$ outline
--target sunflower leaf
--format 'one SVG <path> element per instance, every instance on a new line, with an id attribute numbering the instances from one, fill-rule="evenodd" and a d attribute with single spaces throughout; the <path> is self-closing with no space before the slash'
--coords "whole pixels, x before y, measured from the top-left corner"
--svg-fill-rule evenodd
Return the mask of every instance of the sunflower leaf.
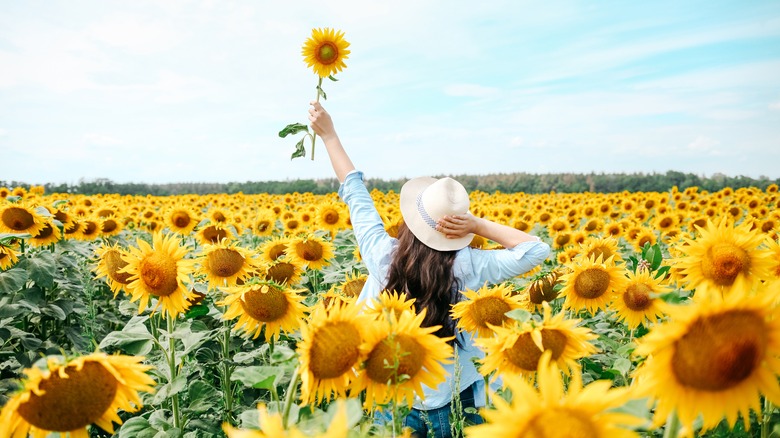
<path id="1" fill-rule="evenodd" d="M 293 135 L 303 131 L 309 132 L 307 125 L 299 123 L 294 123 L 286 125 L 279 133 L 279 137 L 284 138 L 289 135 Z"/>
<path id="2" fill-rule="evenodd" d="M 531 315 L 527 310 L 521 309 L 515 309 L 505 313 L 506 316 L 512 319 L 522 322 L 526 322 L 530 319 Z"/>
<path id="3" fill-rule="evenodd" d="M 133 417 L 124 422 L 118 432 L 118 438 L 151 438 L 155 436 L 158 431 L 150 425 L 147 419 L 137 416 L 138 417 Z"/>
<path id="4" fill-rule="evenodd" d="M 28 279 L 28 274 L 26 270 L 16 267 L 0 273 L 0 294 L 7 296 L 12 295 L 21 290 Z"/>
<path id="5" fill-rule="evenodd" d="M 296 145 L 296 150 L 291 156 L 291 160 L 298 157 L 304 157 L 306 153 L 305 149 L 303 145 L 304 141 L 306 137 L 303 137 Z"/>
<path id="6" fill-rule="evenodd" d="M 339 80 L 332 75 L 329 75 L 328 78 L 329 79 L 332 81 L 336 82 Z"/>
<path id="7" fill-rule="evenodd" d="M 316 86 L 318 93 L 323 99 L 327 100 L 327 96 L 325 92 L 324 91 L 321 86 Z"/>

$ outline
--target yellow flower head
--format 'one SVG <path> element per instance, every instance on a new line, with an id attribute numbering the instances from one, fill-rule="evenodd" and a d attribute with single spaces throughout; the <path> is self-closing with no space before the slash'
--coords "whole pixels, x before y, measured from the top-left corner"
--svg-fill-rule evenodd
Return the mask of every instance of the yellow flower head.
<path id="1" fill-rule="evenodd" d="M 451 316 L 457 321 L 458 328 L 470 332 L 475 332 L 480 337 L 487 337 L 492 336 L 493 330 L 490 326 L 502 326 L 504 322 L 511 319 L 504 314 L 512 310 L 528 307 L 523 302 L 520 295 L 513 295 L 513 288 L 508 285 L 501 285 L 490 287 L 486 285 L 476 291 L 466 290 L 462 292 L 466 299 L 452 306 Z"/>
<path id="2" fill-rule="evenodd" d="M 302 49 L 302 54 L 307 65 L 312 68 L 319 77 L 324 78 L 335 74 L 346 67 L 344 61 L 351 52 L 347 49 L 350 43 L 345 40 L 343 32 L 328 28 L 321 29 L 315 27 L 310 38 L 306 40 Z"/>

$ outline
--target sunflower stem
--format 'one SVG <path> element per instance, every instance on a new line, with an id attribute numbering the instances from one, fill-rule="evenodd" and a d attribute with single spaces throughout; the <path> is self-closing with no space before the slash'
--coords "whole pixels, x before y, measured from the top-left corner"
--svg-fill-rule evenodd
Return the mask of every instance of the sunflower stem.
<path id="1" fill-rule="evenodd" d="M 680 427 L 680 423 L 675 411 L 673 411 L 669 414 L 664 430 L 663 438 L 676 438 L 678 435 Z"/>
<path id="2" fill-rule="evenodd" d="M 317 88 L 316 102 L 320 101 L 321 90 L 321 86 L 323 81 L 323 77 L 319 77 L 319 80 Z M 312 133 L 311 152 L 311 159 L 313 162 L 314 158 L 315 143 L 316 137 L 316 133 Z"/>
<path id="3" fill-rule="evenodd" d="M 223 393 L 225 397 L 225 421 L 232 421 L 233 401 L 233 394 L 231 380 L 232 369 L 229 362 L 230 358 L 230 334 L 229 321 L 225 320 L 223 323 L 224 329 L 222 342 L 223 366 L 223 377 L 222 381 L 223 387 Z"/>
<path id="4" fill-rule="evenodd" d="M 293 399 L 295 398 L 295 394 L 297 390 L 297 386 L 300 376 L 299 369 L 297 366 L 293 373 L 289 386 L 285 395 L 285 403 L 283 411 L 283 416 L 282 418 L 283 426 L 286 430 L 287 427 L 289 415 Z"/>
<path id="5" fill-rule="evenodd" d="M 484 376 L 485 388 L 485 409 L 488 409 L 490 406 L 490 396 L 489 392 L 490 388 L 490 372 L 489 374 Z"/>
<path id="6" fill-rule="evenodd" d="M 764 407 L 762 415 L 761 424 L 761 438 L 768 438 L 770 434 L 770 424 L 772 412 L 774 410 L 774 406 L 772 402 L 766 397 L 764 399 Z"/>
<path id="7" fill-rule="evenodd" d="M 173 316 L 169 314 L 167 318 L 167 327 L 169 342 L 169 353 L 170 381 L 169 383 L 173 384 L 173 382 L 177 376 L 175 340 L 173 336 L 175 322 Z M 181 420 L 179 410 L 179 406 L 178 393 L 171 396 L 172 411 L 174 427 L 181 430 Z"/>

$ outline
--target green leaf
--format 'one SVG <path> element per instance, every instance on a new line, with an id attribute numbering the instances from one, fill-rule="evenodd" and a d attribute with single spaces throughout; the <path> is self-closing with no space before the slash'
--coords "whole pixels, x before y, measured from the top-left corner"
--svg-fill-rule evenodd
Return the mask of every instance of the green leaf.
<path id="1" fill-rule="evenodd" d="M 215 400 L 219 400 L 220 396 L 214 387 L 201 380 L 197 380 L 189 384 L 188 392 L 189 404 L 187 408 L 190 412 L 197 414 L 201 414 L 206 412 L 216 406 Z"/>
<path id="2" fill-rule="evenodd" d="M 15 267 L 4 272 L 0 272 L 0 295 L 13 295 L 22 289 L 28 279 L 28 273 L 23 268 Z"/>
<path id="3" fill-rule="evenodd" d="M 186 375 L 179 375 L 171 382 L 165 384 L 160 387 L 158 387 L 153 400 L 154 405 L 160 404 L 167 399 L 183 391 L 187 386 L 187 379 Z"/>
<path id="4" fill-rule="evenodd" d="M 27 269 L 29 273 L 29 278 L 41 287 L 49 289 L 53 288 L 55 284 L 54 280 L 54 276 L 56 272 L 56 262 L 53 254 L 48 251 L 41 251 L 36 254 L 35 257 L 28 258 L 24 262 L 20 262 L 20 265 L 24 263 L 23 267 Z"/>
<path id="5" fill-rule="evenodd" d="M 308 126 L 304 124 L 298 123 L 294 123 L 286 125 L 279 133 L 279 137 L 284 138 L 289 135 L 293 135 L 299 132 L 304 131 L 309 132 Z"/>
<path id="6" fill-rule="evenodd" d="M 145 355 L 152 351 L 154 344 L 154 338 L 143 323 L 149 318 L 142 316 L 136 316 L 131 319 L 122 331 L 115 331 L 108 334 L 99 344 L 99 349 L 104 350 L 112 347 L 117 348 L 134 355 Z"/>
<path id="7" fill-rule="evenodd" d="M 51 303 L 50 303 L 40 308 L 42 314 L 46 315 L 58 320 L 63 321 L 65 320 L 67 316 L 65 312 L 59 307 Z"/>
<path id="8" fill-rule="evenodd" d="M 177 354 L 181 354 L 181 356 L 185 356 L 209 339 L 210 332 L 206 331 L 205 327 L 200 327 L 196 324 L 196 328 L 201 328 L 204 330 L 198 331 L 193 331 L 191 324 L 181 324 L 175 331 L 173 335 L 175 339 L 180 339 L 184 345 L 184 349 L 181 353 L 177 352 Z"/>
<path id="9" fill-rule="evenodd" d="M 327 100 L 327 96 L 325 92 L 324 91 L 321 86 L 316 86 L 318 93 L 323 99 Z"/>
<path id="10" fill-rule="evenodd" d="M 631 361 L 622 357 L 617 359 L 613 365 L 612 369 L 617 370 L 620 374 L 625 376 L 631 368 Z"/>
<path id="11" fill-rule="evenodd" d="M 510 318 L 524 323 L 528 321 L 531 317 L 531 313 L 526 310 L 522 309 L 515 309 L 505 313 L 506 316 Z"/>
<path id="12" fill-rule="evenodd" d="M 305 141 L 306 137 L 304 137 L 294 146 L 296 147 L 296 151 L 291 155 L 291 160 L 298 157 L 304 157 L 306 153 L 305 149 L 303 145 L 304 141 Z"/>
<path id="13" fill-rule="evenodd" d="M 283 377 L 287 368 L 272 366 L 250 366 L 238 368 L 231 374 L 231 380 L 242 382 L 245 386 L 271 390 L 277 385 L 277 381 Z"/>
<path id="14" fill-rule="evenodd" d="M 208 306 L 205 304 L 197 304 L 199 305 L 193 306 L 189 309 L 185 315 L 186 318 L 191 319 L 206 315 L 208 314 L 209 310 Z"/>
<path id="15" fill-rule="evenodd" d="M 258 410 L 254 408 L 249 408 L 241 413 L 239 416 L 241 427 L 243 429 L 248 429 L 259 430 L 259 417 Z M 296 407 L 294 404 L 292 407 Z"/>
<path id="16" fill-rule="evenodd" d="M 329 79 L 332 81 L 336 82 L 339 80 L 332 75 L 329 75 L 328 78 Z"/>
<path id="17" fill-rule="evenodd" d="M 655 278 L 657 279 L 665 276 L 671 268 L 671 266 L 663 266 L 658 269 L 655 274 Z"/>
<path id="18" fill-rule="evenodd" d="M 653 271 L 657 270 L 660 266 L 663 261 L 663 255 L 659 245 L 655 244 L 653 247 L 653 256 L 651 260 L 647 260 L 651 262 L 651 267 Z"/>
<path id="19" fill-rule="evenodd" d="M 153 428 L 145 418 L 141 417 L 134 417 L 125 421 L 119 430 L 117 437 L 120 438 L 153 438 L 159 431 Z"/>

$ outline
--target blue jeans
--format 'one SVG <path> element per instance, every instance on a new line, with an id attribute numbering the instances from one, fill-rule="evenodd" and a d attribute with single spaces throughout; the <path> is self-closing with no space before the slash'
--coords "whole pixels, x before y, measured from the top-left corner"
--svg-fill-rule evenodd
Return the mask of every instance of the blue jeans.
<path id="1" fill-rule="evenodd" d="M 427 438 L 432 435 L 436 438 L 452 438 L 450 423 L 451 407 L 451 403 L 439 408 L 424 411 L 413 408 L 409 415 L 404 419 L 404 426 L 411 428 L 413 432 L 413 437 L 418 438 Z M 462 408 L 475 408 L 475 403 L 473 385 L 462 391 L 460 395 L 460 400 Z M 485 421 L 479 414 L 462 412 L 468 424 L 481 424 Z"/>

